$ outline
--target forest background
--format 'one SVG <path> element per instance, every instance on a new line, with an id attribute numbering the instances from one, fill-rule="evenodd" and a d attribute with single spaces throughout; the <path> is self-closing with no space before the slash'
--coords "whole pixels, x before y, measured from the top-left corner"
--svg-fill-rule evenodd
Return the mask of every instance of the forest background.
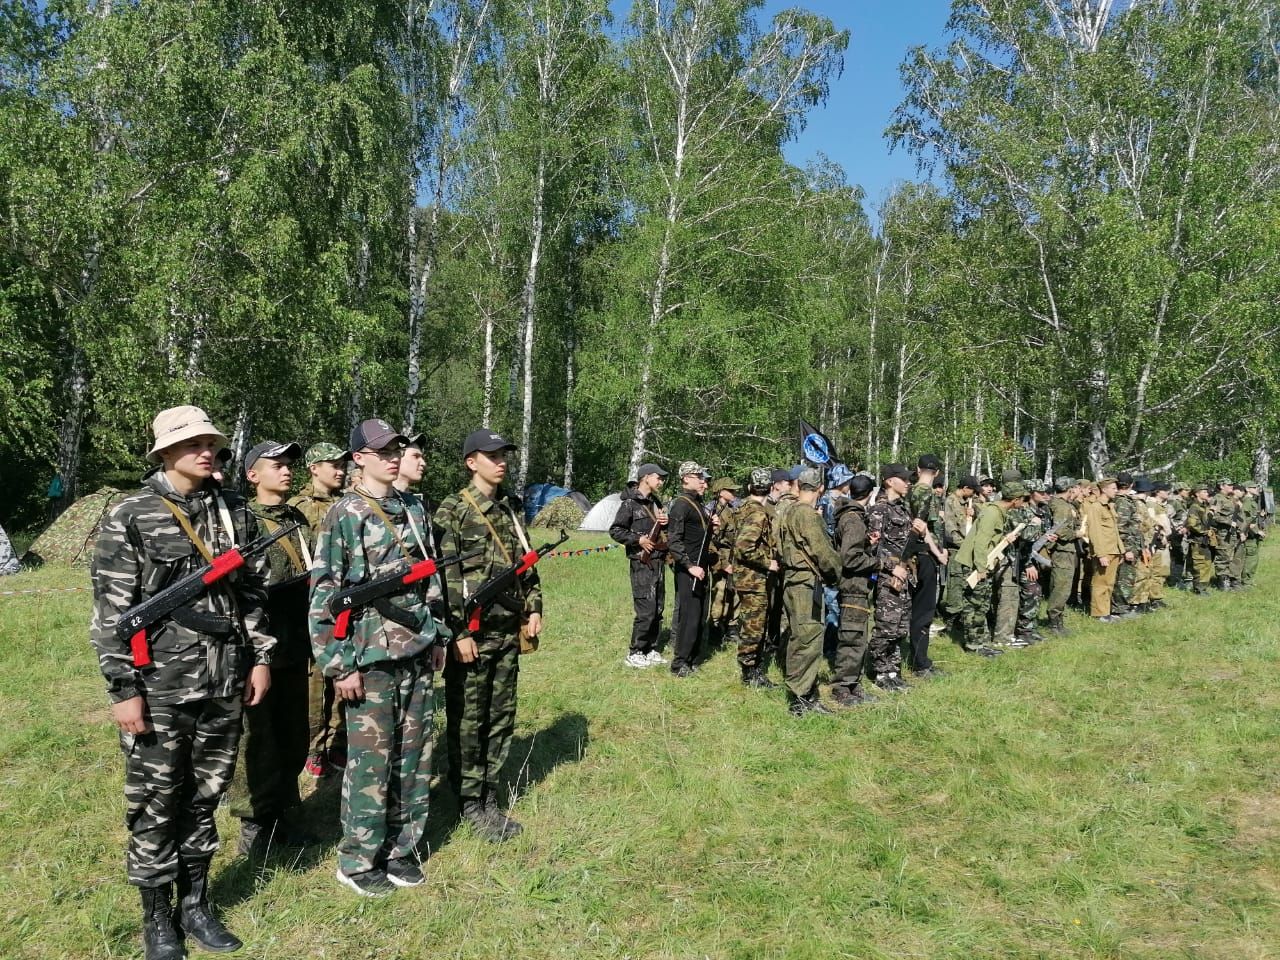
<path id="1" fill-rule="evenodd" d="M 550 480 L 598 495 L 617 488 L 640 461 L 697 458 L 718 473 L 795 458 L 799 417 L 813 420 L 856 467 L 937 451 L 953 471 L 1095 474 L 1124 468 L 1186 478 L 1251 473 L 1266 483 L 1280 433 L 1280 13 L 1262 0 L 954 0 L 945 47 L 904 51 L 903 96 L 885 136 L 920 160 L 921 182 L 900 183 L 873 211 L 836 163 L 788 164 L 783 153 L 842 71 L 849 35 L 800 6 L 765 19 L 759 0 L 638 0 L 620 17 L 606 0 L 278 0 L 0 1 L 0 523 L 20 530 L 38 523 L 51 477 L 63 477 L 63 498 L 136 478 L 155 410 L 195 402 L 232 430 L 237 457 L 256 439 L 340 440 L 361 416 L 379 415 L 428 436 L 431 493 L 456 485 L 461 434 L 482 422 L 517 440 L 516 483 Z"/>

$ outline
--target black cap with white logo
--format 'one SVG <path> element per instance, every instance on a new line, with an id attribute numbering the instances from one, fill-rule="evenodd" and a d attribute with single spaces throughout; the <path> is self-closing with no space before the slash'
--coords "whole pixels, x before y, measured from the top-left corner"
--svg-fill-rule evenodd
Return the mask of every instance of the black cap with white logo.
<path id="1" fill-rule="evenodd" d="M 252 469 L 257 461 L 262 458 L 292 461 L 298 459 L 302 453 L 302 449 L 298 443 L 282 443 L 275 441 L 264 441 L 251 448 L 245 456 L 244 468 L 246 472 Z"/>
<path id="2" fill-rule="evenodd" d="M 362 422 L 351 431 L 349 449 L 354 452 L 364 449 L 381 450 L 395 442 L 402 446 L 407 445 L 409 439 L 391 427 L 384 419 L 369 419 Z"/>
<path id="3" fill-rule="evenodd" d="M 483 429 L 471 432 L 464 441 L 462 456 L 465 458 L 476 452 L 490 453 L 502 450 L 515 449 L 516 445 L 492 430 Z"/>

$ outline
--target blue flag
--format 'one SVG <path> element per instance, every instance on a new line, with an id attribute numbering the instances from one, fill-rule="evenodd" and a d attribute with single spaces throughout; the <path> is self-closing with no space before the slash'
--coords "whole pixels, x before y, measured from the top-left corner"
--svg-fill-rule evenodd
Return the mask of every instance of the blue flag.
<path id="1" fill-rule="evenodd" d="M 834 445 L 830 439 L 805 420 L 801 418 L 800 422 L 801 444 L 801 459 L 815 466 L 822 467 L 830 466 L 838 460 Z"/>

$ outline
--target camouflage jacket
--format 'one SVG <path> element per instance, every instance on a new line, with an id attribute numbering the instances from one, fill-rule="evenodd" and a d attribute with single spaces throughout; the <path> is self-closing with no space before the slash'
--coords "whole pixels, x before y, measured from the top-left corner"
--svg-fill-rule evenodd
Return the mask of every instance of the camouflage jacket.
<path id="1" fill-rule="evenodd" d="M 319 535 L 323 520 L 333 505 L 339 501 L 341 494 L 333 495 L 318 493 L 311 482 L 308 482 L 297 495 L 288 500 L 288 505 L 297 508 L 305 518 L 309 527 L 313 545 L 318 542 Z"/>
<path id="2" fill-rule="evenodd" d="M 734 565 L 734 586 L 739 592 L 762 593 L 766 591 L 770 564 L 775 558 L 774 520 L 766 506 L 748 497 L 735 512 L 733 549 Z"/>
<path id="3" fill-rule="evenodd" d="M 1062 525 L 1062 529 L 1058 529 L 1056 542 L 1050 548 L 1051 553 L 1062 551 L 1075 552 L 1081 521 L 1080 509 L 1062 494 L 1056 494 L 1049 500 L 1049 511 L 1054 530 Z"/>
<path id="4" fill-rule="evenodd" d="M 713 516 L 719 518 L 719 526 L 713 532 L 711 544 L 711 554 L 713 569 L 723 571 L 724 567 L 733 564 L 733 549 L 735 538 L 734 530 L 737 513 L 740 508 L 717 500 L 713 509 Z"/>
<path id="5" fill-rule="evenodd" d="M 1011 560 L 1015 559 L 1021 564 L 1030 563 L 1030 550 L 1035 541 L 1051 529 L 1045 526 L 1045 519 L 1033 504 L 1028 503 L 1008 509 L 1007 514 L 1009 532 L 1020 523 L 1024 526 L 1017 539 L 1005 554 Z"/>
<path id="6" fill-rule="evenodd" d="M 1213 525 L 1218 528 L 1220 537 L 1230 537 L 1237 534 L 1239 527 L 1238 504 L 1233 496 L 1218 493 L 1211 498 L 1210 505 Z"/>
<path id="7" fill-rule="evenodd" d="M 1119 534 L 1124 551 L 1137 553 L 1143 549 L 1143 538 L 1139 503 L 1133 494 L 1121 490 L 1113 502 Z"/>
<path id="8" fill-rule="evenodd" d="M 1187 502 L 1180 495 L 1172 494 L 1166 502 L 1166 507 L 1170 521 L 1175 531 L 1179 528 L 1184 527 L 1186 523 L 1186 517 L 1188 506 Z"/>
<path id="9" fill-rule="evenodd" d="M 976 495 L 964 501 L 957 492 L 952 492 L 945 500 L 942 513 L 945 547 L 952 550 L 958 549 L 963 542 L 976 517 L 977 512 L 983 501 Z"/>
<path id="10" fill-rule="evenodd" d="M 904 554 L 907 550 L 912 519 L 905 498 L 890 500 L 888 496 L 882 496 L 867 512 L 870 533 L 879 533 L 879 541 L 876 547 L 878 568 L 881 573 L 889 573 L 900 563 L 904 562 Z"/>
<path id="11" fill-rule="evenodd" d="M 1194 543 L 1204 545 L 1210 543 L 1210 536 L 1214 531 L 1212 508 L 1212 503 L 1193 500 L 1188 508 L 1184 524 L 1187 530 L 1187 537 Z"/>
<path id="12" fill-rule="evenodd" d="M 957 563 L 963 568 L 982 570 L 987 570 L 987 557 L 1013 525 L 1007 511 L 997 501 L 982 504 L 977 517 L 969 533 L 965 538 L 956 556 Z M 996 567 L 1003 566 L 1003 560 Z M 1006 550 L 1006 557 L 1010 550 Z"/>
<path id="13" fill-rule="evenodd" d="M 840 585 L 841 594 L 866 596 L 869 592 L 871 584 L 870 578 L 877 570 L 875 551 L 870 542 L 866 506 L 848 497 L 840 502 L 836 514 L 836 545 L 841 564 Z"/>
<path id="14" fill-rule="evenodd" d="M 815 585 L 819 579 L 826 585 L 835 585 L 840 573 L 840 560 L 827 535 L 821 515 L 815 509 L 797 500 L 780 518 L 778 536 L 782 558 L 781 566 L 786 586 L 803 585 Z"/>
<path id="15" fill-rule="evenodd" d="M 482 553 L 446 571 L 448 619 L 457 635 L 466 634 L 466 601 L 488 580 L 519 560 L 525 551 L 516 531 L 516 518 L 523 516 L 520 500 L 498 489 L 496 499 L 490 499 L 471 482 L 465 490 L 444 499 L 435 514 L 435 521 L 441 532 L 440 552 L 450 556 L 482 548 Z M 483 612 L 481 636 L 473 638 L 479 643 L 494 641 L 501 645 L 515 642 L 523 616 L 542 612 L 542 593 L 538 572 L 535 566 L 525 573 L 501 600 Z M 500 538 L 497 544 L 489 531 L 490 524 Z M 468 495 L 479 507 L 479 513 L 467 499 Z"/>
<path id="16" fill-rule="evenodd" d="M 393 571 L 404 564 L 425 558 L 427 519 L 418 500 L 395 493 L 375 501 L 393 525 L 390 530 L 358 488 L 342 497 L 328 514 L 320 532 L 315 552 L 309 607 L 309 622 L 312 650 L 318 667 L 327 676 L 342 679 L 361 667 L 380 662 L 409 659 L 420 654 L 434 644 L 447 642 L 450 633 L 434 618 L 430 606 L 432 591 L 439 595 L 437 578 L 418 583 L 406 591 L 384 598 L 382 611 L 373 604 L 354 610 L 346 638 L 334 637 L 334 618 L 329 601 L 340 590 Z"/>
<path id="17" fill-rule="evenodd" d="M 300 510 L 287 504 L 264 506 L 254 498 L 248 505 L 260 525 L 256 535 L 269 535 L 284 525 L 295 522 L 301 524 L 301 529 L 271 546 L 267 551 L 265 572 L 267 629 L 278 641 L 272 659 L 273 667 L 291 666 L 308 661 L 311 657 L 310 636 L 307 623 L 310 564 L 312 535 L 306 518 Z"/>
<path id="18" fill-rule="evenodd" d="M 100 529 L 91 565 L 91 579 L 94 597 L 90 632 L 112 703 L 143 695 L 152 704 L 172 704 L 239 696 L 250 666 L 271 663 L 275 641 L 265 628 L 264 558 L 250 558 L 245 566 L 204 592 L 187 610 L 230 631 L 205 632 L 167 617 L 147 631 L 153 665 L 142 670 L 134 668 L 129 640 L 116 637 L 115 627 L 123 613 L 207 562 L 161 499 L 175 505 L 190 521 L 195 532 L 216 556 L 233 546 L 220 515 L 212 482 L 190 497 L 178 494 L 160 470 L 147 474 L 142 490 L 121 501 L 109 512 Z M 243 547 L 257 534 L 256 522 L 242 499 L 231 493 L 221 493 L 233 526 L 234 545 Z"/>
<path id="19" fill-rule="evenodd" d="M 945 549 L 945 533 L 942 512 L 942 498 L 935 494 L 931 486 L 923 483 L 917 483 L 910 490 L 907 497 L 908 508 L 913 519 L 920 519 L 924 520 L 939 550 Z"/>

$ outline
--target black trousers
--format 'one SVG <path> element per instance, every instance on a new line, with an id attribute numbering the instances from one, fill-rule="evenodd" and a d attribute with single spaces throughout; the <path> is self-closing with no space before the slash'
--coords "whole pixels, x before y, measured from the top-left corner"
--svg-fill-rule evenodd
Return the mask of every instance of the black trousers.
<path id="1" fill-rule="evenodd" d="M 687 571 L 677 567 L 675 574 L 676 592 L 676 610 L 673 620 L 673 655 L 671 667 L 673 671 L 684 665 L 693 666 L 699 652 L 701 633 L 706 614 L 708 595 L 706 580 L 695 580 Z"/>
<path id="2" fill-rule="evenodd" d="M 656 648 L 665 604 L 665 563 L 663 557 L 657 556 L 646 562 L 635 559 L 630 560 L 630 578 L 634 611 L 634 617 L 630 653 L 644 654 Z"/>
<path id="3" fill-rule="evenodd" d="M 917 555 L 918 584 L 913 594 L 909 633 L 908 667 L 914 671 L 926 670 L 933 665 L 929 657 L 930 628 L 935 617 L 938 595 L 938 563 L 932 553 L 925 552 Z"/>

